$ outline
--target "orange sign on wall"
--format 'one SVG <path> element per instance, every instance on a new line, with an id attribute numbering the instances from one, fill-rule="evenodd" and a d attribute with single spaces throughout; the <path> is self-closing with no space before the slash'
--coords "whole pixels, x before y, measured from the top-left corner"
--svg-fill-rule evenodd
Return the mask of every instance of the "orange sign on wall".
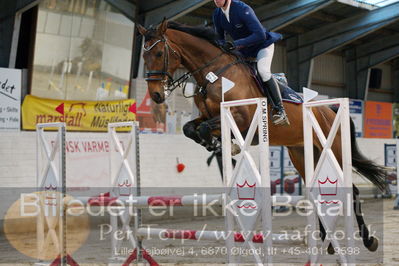
<path id="1" fill-rule="evenodd" d="M 365 112 L 364 135 L 365 138 L 392 138 L 393 129 L 392 122 L 393 117 L 392 116 L 392 104 L 390 103 L 381 102 L 367 101 L 365 104 Z"/>

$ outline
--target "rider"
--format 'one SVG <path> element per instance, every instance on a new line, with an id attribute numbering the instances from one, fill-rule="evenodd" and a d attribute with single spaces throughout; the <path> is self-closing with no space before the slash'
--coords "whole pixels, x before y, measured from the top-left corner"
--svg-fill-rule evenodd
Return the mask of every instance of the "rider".
<path id="1" fill-rule="evenodd" d="M 274 43 L 283 38 L 281 34 L 267 31 L 262 25 L 251 7 L 244 3 L 238 0 L 214 0 L 216 8 L 213 14 L 213 22 L 221 43 L 226 51 L 235 49 L 239 50 L 244 57 L 249 58 L 256 58 L 258 71 L 265 85 L 269 88 L 269 92 L 265 91 L 265 94 L 270 96 L 275 111 L 272 117 L 274 124 L 289 124 L 288 118 L 283 107 L 281 95 L 277 81 L 272 76 L 271 69 L 271 65 L 274 52 Z M 225 37 L 225 33 L 229 34 L 234 41 L 226 41 Z"/>

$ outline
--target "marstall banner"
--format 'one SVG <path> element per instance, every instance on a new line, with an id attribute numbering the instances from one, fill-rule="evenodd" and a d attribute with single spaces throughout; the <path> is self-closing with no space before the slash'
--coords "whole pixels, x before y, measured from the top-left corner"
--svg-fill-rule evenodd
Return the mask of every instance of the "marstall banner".
<path id="1" fill-rule="evenodd" d="M 136 103 L 134 99 L 119 100 L 111 101 L 66 101 L 40 98 L 31 95 L 27 95 L 24 100 L 22 107 L 22 121 L 23 129 L 28 130 L 34 130 L 37 123 L 65 122 L 67 126 L 67 130 L 82 131 L 107 131 L 108 123 L 131 121 L 136 120 Z"/>
<path id="2" fill-rule="evenodd" d="M 392 138 L 393 127 L 392 126 L 392 103 L 381 102 L 367 101 L 365 104 L 365 111 L 364 138 Z"/>
<path id="3" fill-rule="evenodd" d="M 394 133 L 394 138 L 399 138 L 399 103 L 394 103 L 393 106 L 393 124 L 394 130 L 393 135 Z"/>
<path id="4" fill-rule="evenodd" d="M 361 100 L 353 100 L 351 99 L 349 103 L 350 115 L 354 123 L 355 127 L 356 137 L 362 137 L 363 135 L 363 101 Z"/>

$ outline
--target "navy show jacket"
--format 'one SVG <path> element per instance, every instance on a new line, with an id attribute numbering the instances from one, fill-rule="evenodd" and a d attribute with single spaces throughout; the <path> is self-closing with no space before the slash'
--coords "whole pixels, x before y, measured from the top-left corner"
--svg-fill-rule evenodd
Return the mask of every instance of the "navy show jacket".
<path id="1" fill-rule="evenodd" d="M 221 42 L 225 42 L 225 33 L 229 34 L 232 38 L 237 49 L 242 53 L 244 57 L 249 57 L 256 58 L 258 51 L 282 39 L 282 34 L 267 31 L 262 25 L 251 7 L 240 1 L 236 0 L 232 0 L 230 6 L 229 14 L 230 22 L 227 19 L 221 8 L 216 8 L 213 14 L 213 20 L 215 28 Z"/>

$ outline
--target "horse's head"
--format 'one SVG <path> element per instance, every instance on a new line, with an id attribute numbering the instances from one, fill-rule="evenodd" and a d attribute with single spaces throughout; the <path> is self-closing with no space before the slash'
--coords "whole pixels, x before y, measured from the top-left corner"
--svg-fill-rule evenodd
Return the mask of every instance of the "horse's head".
<path id="1" fill-rule="evenodd" d="M 154 28 L 146 29 L 140 25 L 137 25 L 138 30 L 145 39 L 143 58 L 148 71 L 146 74 L 146 80 L 148 84 L 148 89 L 151 97 L 157 104 L 163 103 L 169 92 L 169 86 L 173 81 L 173 74 L 180 65 L 180 55 L 172 48 L 168 39 L 166 38 L 165 33 L 167 29 L 168 22 L 165 19 L 156 29 Z"/>

